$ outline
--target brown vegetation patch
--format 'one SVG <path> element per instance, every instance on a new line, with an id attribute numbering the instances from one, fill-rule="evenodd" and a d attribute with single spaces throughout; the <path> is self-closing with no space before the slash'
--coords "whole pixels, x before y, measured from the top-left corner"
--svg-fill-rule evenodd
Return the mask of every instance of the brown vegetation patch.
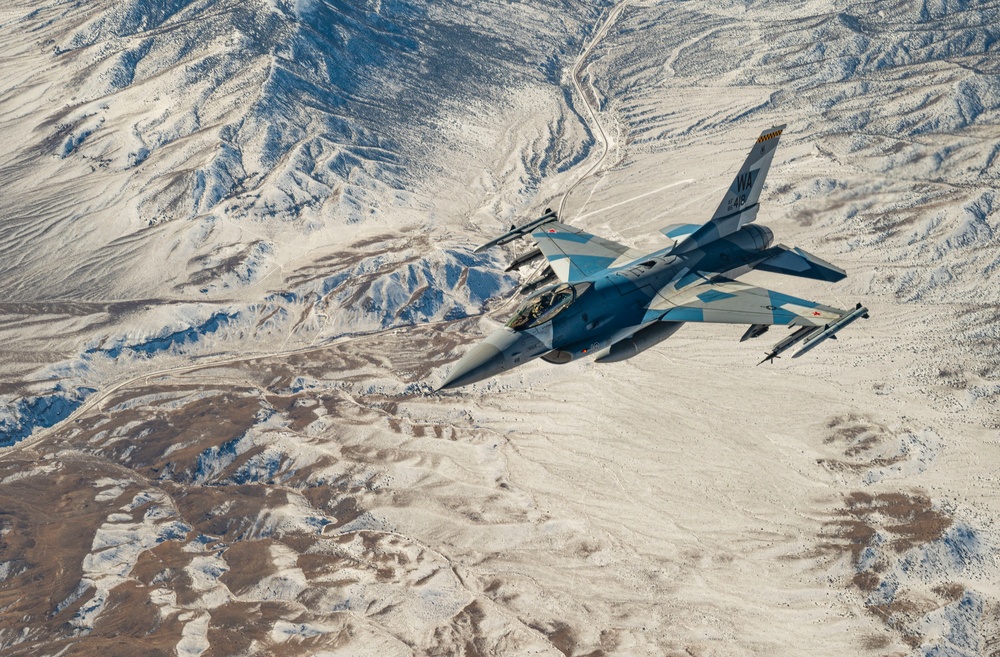
<path id="1" fill-rule="evenodd" d="M 868 611 L 884 622 L 887 627 L 899 631 L 904 641 L 914 647 L 920 644 L 921 635 L 911 629 L 911 624 L 925 614 L 937 608 L 938 604 L 928 601 L 918 601 L 898 594 L 895 599 L 888 603 L 867 605 Z"/>
<path id="2" fill-rule="evenodd" d="M 148 588 L 130 580 L 115 588 L 110 592 L 103 611 L 95 621 L 93 633 L 104 636 L 141 638 L 144 642 L 150 639 L 150 634 L 158 634 L 161 628 L 159 608 L 150 601 Z M 168 632 L 166 637 L 161 637 L 161 647 L 169 650 L 180 638 L 180 632 Z"/>
<path id="3" fill-rule="evenodd" d="M 242 654 L 247 654 L 254 640 L 259 642 L 268 640 L 268 628 L 261 621 L 260 604 L 233 601 L 212 610 L 208 631 L 209 647 L 203 657 L 219 657 Z"/>
<path id="4" fill-rule="evenodd" d="M 957 583 L 947 583 L 932 588 L 932 592 L 939 596 L 948 603 L 958 601 L 965 593 L 966 588 L 962 585 Z"/>
<path id="5" fill-rule="evenodd" d="M 443 657 L 460 654 L 469 657 L 485 657 L 494 653 L 487 644 L 485 634 L 482 628 L 485 617 L 485 613 L 478 601 L 472 601 L 456 614 L 447 625 L 436 628 L 433 635 L 433 642 L 427 654 L 436 657 Z"/>
<path id="6" fill-rule="evenodd" d="M 447 363 L 466 334 L 416 327 L 406 334 L 379 336 L 368 355 L 337 346 L 308 354 L 220 366 L 122 389 L 75 421 L 27 450 L 10 452 L 0 459 L 0 478 L 46 468 L 0 487 L 0 561 L 12 562 L 11 575 L 0 583 L 0 626 L 8 638 L 27 625 L 34 635 L 9 654 L 30 655 L 54 653 L 111 656 L 173 654 L 186 620 L 210 612 L 208 657 L 237 654 L 308 655 L 381 630 L 377 623 L 330 607 L 343 598 L 338 590 L 380 582 L 408 597 L 416 588 L 458 578 L 443 556 L 406 537 L 379 531 L 339 532 L 368 513 L 371 497 L 384 496 L 384 505 L 409 503 L 371 474 L 386 464 L 418 458 L 420 467 L 432 467 L 442 456 L 420 455 L 393 447 L 397 441 L 361 440 L 350 426 L 373 427 L 381 434 L 392 415 L 405 414 L 414 394 L 353 395 L 345 375 L 370 380 L 373 369 L 405 372 L 405 379 L 417 380 L 435 358 Z M 68 621 L 96 594 L 92 587 L 79 594 L 83 560 L 91 550 L 96 530 L 140 492 L 156 488 L 169 498 L 180 521 L 193 528 L 186 540 L 165 540 L 127 558 L 136 560 L 125 583 L 112 589 L 89 637 L 81 637 Z M 258 444 L 238 455 L 230 453 L 196 476 L 201 455 L 247 433 L 272 408 L 294 433 L 305 432 L 326 409 L 334 426 L 322 436 L 300 437 L 330 454 L 309 462 L 310 450 L 297 451 L 296 473 L 283 472 L 279 484 L 264 481 L 232 485 L 232 474 L 264 448 Z M 308 586 L 293 604 L 235 601 L 204 611 L 206 586 L 195 587 L 192 560 L 210 553 L 221 554 L 229 570 L 204 572 L 236 595 L 251 597 L 258 582 L 276 573 L 270 547 L 279 545 L 295 554 Z M 497 654 L 496 621 L 483 625 L 492 608 L 473 602 L 445 623 L 439 654 Z M 510 511 L 503 493 L 474 502 L 430 486 L 423 493 L 478 522 L 495 521 Z M 415 435 L 467 441 L 478 437 L 469 429 L 424 421 L 418 426 L 405 419 L 395 428 Z M 294 633 L 278 644 L 271 633 L 276 621 L 313 622 L 302 606 L 314 603 L 319 634 Z M 546 636 L 563 650 L 580 650 L 568 625 L 545 625 Z M 99 501 L 95 481 L 105 477 L 127 482 L 115 499 Z M 427 640 L 430 629 L 422 627 L 401 629 L 399 639 L 415 647 Z M 273 419 L 264 437 L 278 450 L 290 438 Z M 298 375 L 313 379 L 330 389 L 292 392 L 289 387 Z M 322 533 L 316 525 L 295 529 L 299 510 L 308 518 L 332 518 Z M 496 592 L 499 600 L 513 600 L 518 587 L 509 585 Z M 150 507 L 145 505 L 126 511 L 138 522 Z M 380 608 L 394 623 L 403 609 Z"/>
<path id="7" fill-rule="evenodd" d="M 254 250 L 262 243 L 259 239 L 245 243 L 241 250 L 227 257 L 213 266 L 214 254 L 197 256 L 188 260 L 188 264 L 193 268 L 197 268 L 197 271 L 192 272 L 185 283 L 177 285 L 175 289 L 183 290 L 185 286 L 202 286 L 209 282 L 219 278 L 241 266 L 252 255 Z"/>
<path id="8" fill-rule="evenodd" d="M 546 636 L 549 641 L 558 651 L 567 656 L 573 655 L 578 643 L 578 640 L 575 633 L 569 625 L 560 621 L 554 620 L 546 623 L 534 624 L 529 624 L 530 627 Z"/>
<path id="9" fill-rule="evenodd" d="M 358 506 L 357 500 L 353 497 L 345 497 L 338 500 L 336 504 L 331 507 L 330 511 L 334 517 L 330 527 L 337 529 L 347 524 L 352 522 L 365 513 L 367 512 Z"/>
<path id="10" fill-rule="evenodd" d="M 905 456 L 900 455 L 888 458 L 875 458 L 863 463 L 850 462 L 834 459 L 818 459 L 817 463 L 832 471 L 841 472 L 851 472 L 856 473 L 874 468 L 882 468 L 897 464 L 905 460 Z"/>
<path id="11" fill-rule="evenodd" d="M 857 564 L 864 549 L 874 545 L 876 535 L 881 535 L 887 539 L 887 544 L 897 553 L 928 543 L 941 537 L 952 521 L 950 517 L 933 508 L 931 501 L 927 496 L 895 493 L 870 494 L 856 491 L 846 497 L 844 506 L 838 513 L 840 518 L 829 523 L 837 542 L 823 545 L 828 549 L 851 553 L 853 563 Z"/>
<path id="12" fill-rule="evenodd" d="M 172 619 L 159 626 L 157 631 L 142 637 L 141 644 L 137 644 L 137 639 L 130 636 L 110 636 L 94 633 L 85 636 L 59 640 L 44 643 L 44 652 L 40 652 L 41 646 L 20 644 L 5 651 L 3 657 L 36 657 L 43 654 L 57 654 L 61 657 L 134 657 L 137 653 L 137 645 L 141 645 L 141 654 L 145 657 L 176 657 L 175 647 L 181 636 L 183 624 Z"/>
<path id="13" fill-rule="evenodd" d="M 864 649 L 872 651 L 882 650 L 889 646 L 891 642 L 891 640 L 888 636 L 880 634 L 869 634 L 862 637 L 861 644 Z"/>
<path id="14" fill-rule="evenodd" d="M 190 486 L 179 489 L 173 497 L 182 515 L 197 532 L 211 536 L 223 537 L 226 542 L 251 539 L 260 514 L 268 509 L 287 505 L 287 492 L 281 489 L 249 484 L 220 487 L 212 486 Z"/>
<path id="15" fill-rule="evenodd" d="M 281 543 L 290 548 L 293 552 L 300 553 L 306 552 L 313 548 L 320 540 L 319 536 L 313 529 L 306 532 L 298 531 L 289 531 L 285 530 L 276 535 Z"/>
<path id="16" fill-rule="evenodd" d="M 843 458 L 822 458 L 817 460 L 818 464 L 833 472 L 858 473 L 868 470 L 886 468 L 905 461 L 910 457 L 906 449 L 902 448 L 898 434 L 887 427 L 866 416 L 851 414 L 831 418 L 826 425 L 830 431 L 824 440 L 824 444 L 836 446 L 842 449 Z"/>
<path id="17" fill-rule="evenodd" d="M 254 585 L 264 578 L 277 572 L 271 556 L 272 541 L 268 539 L 239 541 L 232 544 L 224 551 L 223 557 L 230 569 L 220 577 L 220 581 L 224 584 L 236 595 L 243 595 L 250 591 Z"/>
<path id="18" fill-rule="evenodd" d="M 226 392 L 215 392 L 174 408 L 165 408 L 147 405 L 136 411 L 122 411 L 110 416 L 92 416 L 81 419 L 78 425 L 84 431 L 74 442 L 86 441 L 88 451 L 138 470 L 144 474 L 155 477 L 169 466 L 174 473 L 193 470 L 200 454 L 206 449 L 217 446 L 243 434 L 256 423 L 263 401 L 254 390 L 236 389 Z M 147 387 L 139 390 L 143 396 L 165 391 L 163 387 Z M 125 392 L 120 399 L 117 397 L 107 405 L 112 406 L 137 395 Z M 129 426 L 137 417 L 144 418 L 142 422 Z M 163 454 L 173 447 L 168 458 Z M 90 446 L 97 439 L 96 445 Z"/>
<path id="19" fill-rule="evenodd" d="M 876 590 L 881 581 L 879 577 L 874 573 L 867 571 L 862 571 L 856 573 L 852 579 L 852 583 L 861 590 L 866 592 Z"/>
<path id="20" fill-rule="evenodd" d="M 270 635 L 272 627 L 279 620 L 296 618 L 299 614 L 292 605 L 280 602 L 241 602 L 233 601 L 212 610 L 208 632 L 209 648 L 202 657 L 225 657 L 244 654 L 291 655 L 303 654 L 295 645 L 283 645 L 278 653 L 265 648 L 271 644 Z M 255 642 L 258 647 L 258 652 L 248 651 Z"/>
<path id="21" fill-rule="evenodd" d="M 861 521 L 879 525 L 882 530 L 892 536 L 890 544 L 896 552 L 903 552 L 913 547 L 928 543 L 941 537 L 952 522 L 950 517 L 934 509 L 929 498 L 922 495 L 908 495 L 901 493 L 886 493 L 875 495 L 859 492 L 854 492 L 845 499 L 846 505 L 841 514 Z"/>
<path id="22" fill-rule="evenodd" d="M 824 439 L 824 443 L 842 445 L 844 449 L 844 455 L 848 457 L 857 457 L 869 451 L 893 433 L 886 427 L 869 418 L 853 414 L 850 414 L 833 418 L 827 422 L 827 427 L 830 431 L 829 435 Z"/>
<path id="23" fill-rule="evenodd" d="M 296 268 L 295 272 L 290 274 L 286 279 L 286 283 L 290 288 L 298 286 L 310 281 L 322 279 L 330 276 L 331 271 L 353 267 L 361 262 L 367 254 L 359 251 L 355 251 L 338 249 L 337 253 L 328 255 L 315 260 L 314 264 L 304 265 Z M 347 280 L 331 290 L 329 294 L 334 294 L 345 287 Z"/>
<path id="24" fill-rule="evenodd" d="M 179 592 L 190 589 L 191 583 L 190 577 L 184 572 L 184 568 L 188 566 L 195 555 L 190 552 L 184 550 L 184 544 L 177 541 L 165 541 L 141 553 L 132 569 L 130 576 L 147 586 L 157 585 L 166 586 L 172 590 Z"/>
<path id="25" fill-rule="evenodd" d="M 55 608 L 75 591 L 82 576 L 82 561 L 92 545 L 97 530 L 122 502 L 115 500 L 97 503 L 94 482 L 106 474 L 87 462 L 71 461 L 62 466 L 62 472 L 52 475 L 40 473 L 6 483 L 0 490 L 0 521 L 6 530 L 0 537 L 0 561 L 12 561 L 20 572 L 0 583 L 0 627 L 21 627 L 28 616 L 40 624 L 46 617 L 61 622 L 68 620 L 82 602 L 65 608 L 56 615 Z M 30 471 L 35 465 L 29 461 L 10 460 L 0 463 L 0 476 L 6 476 L 22 469 Z"/>
<path id="26" fill-rule="evenodd" d="M 293 432 L 301 432 L 318 419 L 314 406 L 303 406 L 303 401 L 310 398 L 303 395 L 284 396 L 274 395 L 268 395 L 265 400 L 289 422 L 288 429 Z"/>
<path id="27" fill-rule="evenodd" d="M 0 536 L 0 560 L 15 563 L 14 574 L 0 583 L 0 627 L 19 631 L 27 625 L 32 631 L 32 638 L 17 645 L 3 647 L 3 655 L 34 655 L 65 650 L 64 655 L 134 655 L 137 638 L 143 641 L 143 654 L 171 656 L 180 637 L 180 625 L 172 620 L 161 621 L 157 607 L 149 600 L 145 584 L 165 568 L 141 557 L 137 581 L 128 582 L 112 590 L 92 632 L 84 636 L 74 636 L 75 628 L 68 622 L 95 594 L 93 587 L 84 591 L 74 602 L 71 597 L 81 584 L 83 559 L 90 551 L 98 528 L 144 487 L 137 483 L 124 486 L 120 495 L 97 502 L 100 491 L 94 484 L 104 477 L 127 480 L 120 468 L 77 453 L 63 452 L 57 473 L 40 471 L 8 482 L 0 489 L 0 522 L 5 530 Z M 37 462 L 9 456 L 0 462 L 0 477 L 40 466 Z M 168 541 L 156 547 L 167 553 L 179 543 Z"/>
<path id="28" fill-rule="evenodd" d="M 843 507 L 837 512 L 838 518 L 826 524 L 833 540 L 820 546 L 822 551 L 849 554 L 856 571 L 851 580 L 854 587 L 866 594 L 876 591 L 881 583 L 880 573 L 887 571 L 906 551 L 941 538 L 952 522 L 951 518 L 933 507 L 931 500 L 923 494 L 853 492 L 845 497 Z M 964 591 L 959 585 L 950 585 L 933 590 L 939 600 L 921 599 L 899 590 L 887 601 L 865 603 L 866 609 L 899 635 L 902 640 L 912 647 L 919 646 L 924 637 L 915 629 L 921 617 L 934 609 L 959 599 Z"/>
<path id="29" fill-rule="evenodd" d="M 302 570 L 305 577 L 311 580 L 321 579 L 327 582 L 333 582 L 332 575 L 351 566 L 356 566 L 358 562 L 343 555 L 325 552 L 315 553 L 299 554 L 296 565 Z M 351 579 L 349 583 L 353 583 L 357 580 Z"/>

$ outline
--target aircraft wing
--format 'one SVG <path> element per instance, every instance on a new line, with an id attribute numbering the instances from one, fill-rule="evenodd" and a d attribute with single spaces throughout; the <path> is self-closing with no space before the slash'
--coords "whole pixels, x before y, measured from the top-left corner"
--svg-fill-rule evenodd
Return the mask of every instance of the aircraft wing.
<path id="1" fill-rule="evenodd" d="M 673 321 L 770 325 L 788 325 L 806 327 L 824 326 L 845 316 L 849 312 L 807 300 L 725 278 L 708 279 L 697 277 L 701 282 L 693 282 L 666 294 L 662 292 L 650 307 L 651 310 L 666 310 L 661 321 Z"/>
<path id="2" fill-rule="evenodd" d="M 572 283 L 588 278 L 610 267 L 624 264 L 643 256 L 642 252 L 633 250 L 619 243 L 599 237 L 557 221 L 550 221 L 537 228 L 530 234 L 560 281 Z"/>

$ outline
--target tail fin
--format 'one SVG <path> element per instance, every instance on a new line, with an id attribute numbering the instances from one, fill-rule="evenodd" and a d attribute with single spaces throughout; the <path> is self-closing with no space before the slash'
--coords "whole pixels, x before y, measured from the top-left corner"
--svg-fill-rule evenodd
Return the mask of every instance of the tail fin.
<path id="1" fill-rule="evenodd" d="M 759 136 L 712 218 L 674 247 L 673 253 L 681 253 L 695 249 L 715 240 L 733 234 L 744 225 L 753 221 L 756 217 L 758 200 L 775 151 L 785 124 L 766 130 Z"/>
<path id="2" fill-rule="evenodd" d="M 768 129 L 761 133 L 712 218 L 713 221 L 721 219 L 757 204 L 767 174 L 785 124 Z"/>

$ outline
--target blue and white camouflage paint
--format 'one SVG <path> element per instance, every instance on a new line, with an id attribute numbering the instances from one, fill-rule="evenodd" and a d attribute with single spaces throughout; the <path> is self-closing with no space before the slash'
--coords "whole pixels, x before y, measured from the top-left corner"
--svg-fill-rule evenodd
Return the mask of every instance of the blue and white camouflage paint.
<path id="1" fill-rule="evenodd" d="M 562 364 L 590 355 L 598 362 L 613 362 L 629 358 L 668 338 L 686 323 L 726 323 L 750 325 L 742 340 L 760 337 L 771 325 L 787 325 L 799 329 L 775 345 L 763 360 L 772 360 L 795 345 L 802 345 L 793 358 L 810 350 L 868 312 L 861 304 L 847 311 L 734 280 L 753 269 L 835 283 L 847 276 L 844 270 L 798 248 L 774 245 L 772 230 L 753 224 L 757 215 L 761 191 L 784 125 L 765 130 L 759 137 L 710 220 L 702 224 L 674 224 L 661 230 L 673 243 L 657 252 L 644 253 L 562 223 L 552 211 L 477 248 L 477 252 L 530 235 L 537 247 L 513 261 L 511 269 L 543 256 L 548 261 L 541 280 L 556 279 L 560 282 L 536 290 L 520 306 L 506 326 L 469 351 L 454 367 L 440 388 L 454 388 L 480 381 L 539 357 L 548 362 Z"/>

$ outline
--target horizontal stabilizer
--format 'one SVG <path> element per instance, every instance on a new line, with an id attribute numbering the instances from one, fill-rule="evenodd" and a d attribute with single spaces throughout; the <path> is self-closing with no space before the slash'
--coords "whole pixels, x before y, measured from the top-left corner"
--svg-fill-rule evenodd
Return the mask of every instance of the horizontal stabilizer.
<path id="1" fill-rule="evenodd" d="M 776 249 L 780 252 L 754 267 L 758 270 L 830 282 L 836 282 L 846 278 L 846 272 L 842 269 L 817 257 L 799 248 L 789 248 L 782 245 L 777 245 L 771 249 Z"/>
<path id="2" fill-rule="evenodd" d="M 660 232 L 669 238 L 675 241 L 679 241 L 687 237 L 696 231 L 697 231 L 700 225 L 687 223 L 679 223 L 675 224 L 671 224 L 662 228 Z"/>

